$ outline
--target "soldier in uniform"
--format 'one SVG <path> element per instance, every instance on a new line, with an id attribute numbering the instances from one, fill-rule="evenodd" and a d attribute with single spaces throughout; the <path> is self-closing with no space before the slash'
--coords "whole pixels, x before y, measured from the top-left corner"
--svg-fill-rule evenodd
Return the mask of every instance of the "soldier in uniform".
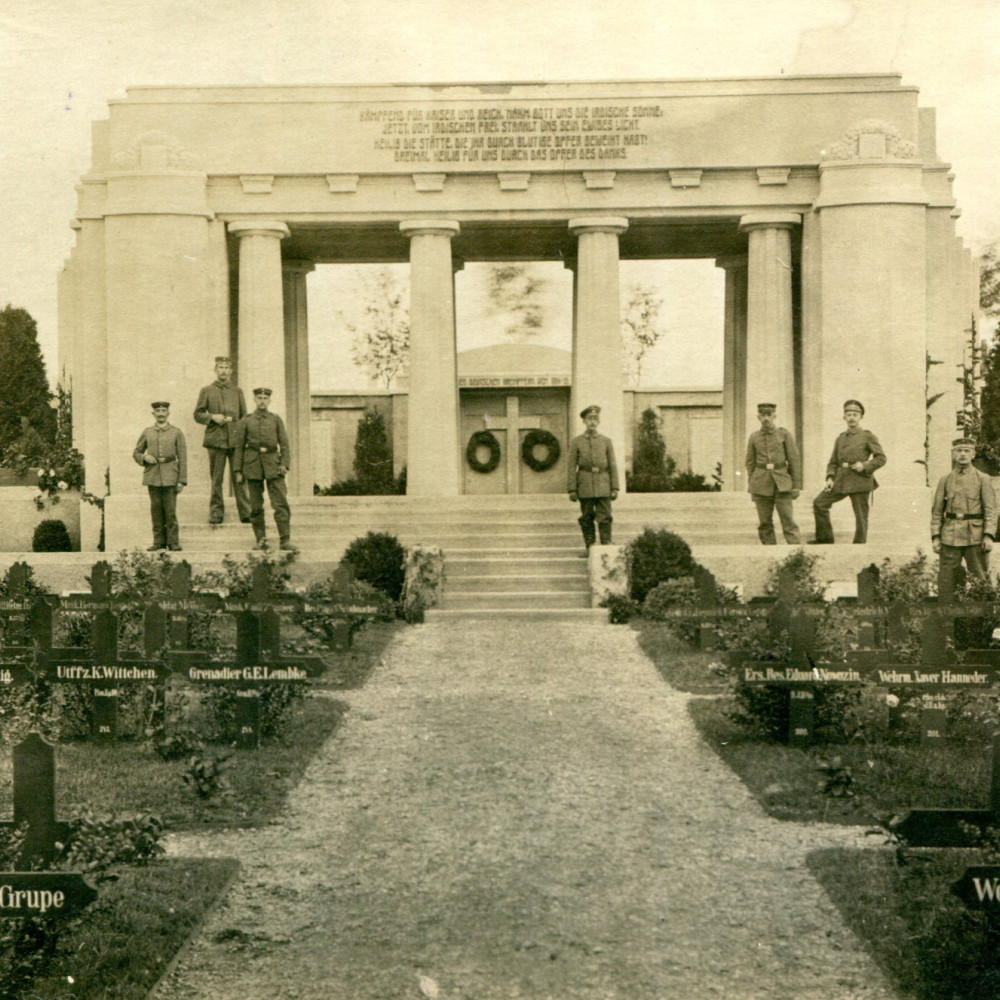
<path id="1" fill-rule="evenodd" d="M 746 465 L 748 488 L 758 513 L 758 534 L 762 545 L 776 545 L 776 539 L 772 513 L 777 509 L 785 541 L 793 546 L 801 543 L 800 532 L 793 515 L 793 501 L 798 498 L 802 485 L 802 474 L 799 454 L 792 434 L 785 428 L 776 426 L 776 403 L 760 403 L 757 407 L 760 428 L 750 435 L 747 446 Z"/>
<path id="2" fill-rule="evenodd" d="M 859 425 L 866 410 L 858 400 L 850 399 L 844 403 L 843 416 L 848 428 L 837 437 L 827 468 L 825 487 L 813 502 L 816 536 L 809 544 L 833 544 L 834 537 L 830 516 L 831 505 L 849 497 L 851 501 L 855 517 L 854 544 L 866 544 L 868 527 L 870 495 L 878 487 L 873 473 L 885 464 L 886 456 L 876 436 Z"/>
<path id="3" fill-rule="evenodd" d="M 964 558 L 968 571 L 977 578 L 987 579 L 988 555 L 992 548 L 997 526 L 997 505 L 991 479 L 972 466 L 976 444 L 972 438 L 963 437 L 953 441 L 953 469 L 937 483 L 932 506 L 931 523 L 932 547 L 939 554 L 938 601 L 946 604 L 952 601 L 956 571 Z"/>
<path id="4" fill-rule="evenodd" d="M 211 491 L 209 513 L 209 524 L 222 524 L 224 516 L 223 485 L 227 461 L 229 462 L 232 487 L 240 519 L 244 524 L 250 521 L 250 501 L 246 485 L 236 482 L 234 465 L 235 431 L 237 422 L 246 415 L 247 409 L 243 392 L 232 381 L 232 365 L 229 357 L 220 356 L 215 359 L 216 382 L 201 389 L 194 413 L 194 421 L 206 425 L 203 446 L 208 452 L 210 468 Z"/>
<path id="5" fill-rule="evenodd" d="M 241 420 L 236 426 L 233 462 L 234 475 L 237 483 L 247 482 L 250 499 L 250 519 L 256 539 L 255 549 L 263 549 L 267 547 L 264 513 L 264 488 L 265 482 L 278 531 L 281 550 L 298 552 L 290 537 L 290 515 L 285 478 L 291 463 L 290 447 L 283 419 L 268 410 L 272 392 L 271 388 L 255 388 L 253 392 L 256 409 Z"/>
<path id="6" fill-rule="evenodd" d="M 585 433 L 576 437 L 570 442 L 568 458 L 568 489 L 570 502 L 580 501 L 581 515 L 579 521 L 587 549 L 596 542 L 595 521 L 600 534 L 600 544 L 610 544 L 612 539 L 612 517 L 611 502 L 617 498 L 619 488 L 618 473 L 611 439 L 597 433 L 600 417 L 600 407 L 592 404 L 579 413 L 587 428 Z"/>
<path id="7" fill-rule="evenodd" d="M 186 444 L 183 432 L 168 422 L 169 402 L 156 401 L 151 404 L 155 423 L 141 433 L 133 453 L 134 460 L 144 468 L 143 481 L 149 491 L 153 534 L 153 543 L 147 551 L 167 549 L 180 552 L 178 520 L 176 514 L 176 497 L 187 483 L 187 465 Z"/>

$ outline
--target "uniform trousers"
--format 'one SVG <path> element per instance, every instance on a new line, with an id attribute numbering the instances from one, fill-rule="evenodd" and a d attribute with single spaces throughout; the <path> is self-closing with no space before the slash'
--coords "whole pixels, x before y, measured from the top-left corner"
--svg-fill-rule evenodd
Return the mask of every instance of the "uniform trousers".
<path id="1" fill-rule="evenodd" d="M 230 482 L 236 502 L 238 514 L 241 521 L 246 521 L 250 515 L 250 502 L 247 486 L 243 483 L 236 483 L 232 465 L 234 449 L 206 448 L 209 458 L 211 486 L 209 517 L 210 523 L 222 523 L 224 515 L 224 501 L 223 490 L 227 460 L 230 468 Z"/>
<path id="2" fill-rule="evenodd" d="M 286 485 L 284 476 L 266 479 L 246 479 L 250 502 L 250 520 L 254 531 L 255 537 L 258 542 L 264 539 L 266 535 L 264 512 L 264 484 L 266 483 L 275 522 L 278 529 L 280 542 L 284 543 L 290 540 L 290 510 L 288 502 Z"/>
<path id="3" fill-rule="evenodd" d="M 942 543 L 939 557 L 938 582 L 938 599 L 940 603 L 949 604 L 953 598 L 956 572 L 963 559 L 970 574 L 979 579 L 987 579 L 989 554 L 983 551 L 980 543 L 966 546 L 951 546 Z"/>
<path id="4" fill-rule="evenodd" d="M 159 486 L 149 485 L 147 488 L 149 493 L 154 545 L 160 548 L 179 546 L 179 528 L 176 512 L 177 489 L 175 485 L 167 486 Z"/>
<path id="5" fill-rule="evenodd" d="M 834 535 L 830 515 L 832 505 L 849 497 L 853 508 L 855 520 L 855 534 L 853 540 L 854 544 L 866 544 L 869 518 L 869 504 L 870 492 L 866 491 L 847 494 L 824 490 L 814 499 L 813 504 L 817 541 L 823 543 L 834 543 Z"/>
<path id="6" fill-rule="evenodd" d="M 801 543 L 800 532 L 793 515 L 793 500 L 791 494 L 786 492 L 769 495 L 750 494 L 758 512 L 758 536 L 763 545 L 776 545 L 776 537 L 773 521 L 773 511 L 777 510 L 786 544 L 797 545 Z"/>
<path id="7" fill-rule="evenodd" d="M 612 536 L 612 510 L 610 497 L 579 498 L 581 512 L 581 516 L 578 520 L 587 546 L 594 544 L 596 540 L 595 521 L 600 534 L 601 544 L 610 544 Z"/>

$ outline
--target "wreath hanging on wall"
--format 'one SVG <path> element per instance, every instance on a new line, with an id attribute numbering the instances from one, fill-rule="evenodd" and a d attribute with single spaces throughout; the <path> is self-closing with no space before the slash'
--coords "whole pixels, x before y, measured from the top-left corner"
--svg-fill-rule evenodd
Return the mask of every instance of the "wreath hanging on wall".
<path id="1" fill-rule="evenodd" d="M 489 430 L 476 431 L 470 436 L 466 450 L 466 459 L 469 466 L 473 471 L 484 474 L 489 473 L 496 469 L 500 462 L 501 450 L 499 442 L 494 434 Z M 478 453 L 481 446 L 489 449 L 489 458 L 485 461 L 480 460 Z"/>
<path id="2" fill-rule="evenodd" d="M 549 431 L 542 429 L 533 429 L 527 433 L 522 444 L 521 453 L 522 459 L 528 467 L 537 472 L 543 472 L 553 467 L 559 459 L 561 451 L 558 439 Z M 535 458 L 535 447 L 541 447 L 545 449 L 545 455 L 541 458 Z"/>

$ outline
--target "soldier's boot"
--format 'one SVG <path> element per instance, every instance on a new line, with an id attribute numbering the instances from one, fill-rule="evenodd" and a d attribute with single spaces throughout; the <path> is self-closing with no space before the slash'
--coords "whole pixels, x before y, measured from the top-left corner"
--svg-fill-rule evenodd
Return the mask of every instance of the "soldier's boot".
<path id="1" fill-rule="evenodd" d="M 596 534 L 594 524 L 592 520 L 584 517 L 579 517 L 578 522 L 581 528 L 587 550 L 596 542 Z"/>
<path id="2" fill-rule="evenodd" d="M 600 537 L 600 544 L 607 545 L 612 543 L 612 521 L 607 521 L 605 522 L 599 522 L 598 526 Z"/>

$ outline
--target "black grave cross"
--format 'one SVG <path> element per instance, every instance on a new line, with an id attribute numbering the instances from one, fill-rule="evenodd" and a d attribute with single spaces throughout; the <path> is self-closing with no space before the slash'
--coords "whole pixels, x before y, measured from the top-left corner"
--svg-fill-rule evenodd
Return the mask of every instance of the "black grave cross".
<path id="1" fill-rule="evenodd" d="M 254 569 L 249 600 L 226 600 L 221 602 L 222 611 L 235 615 L 237 642 L 235 659 L 210 658 L 208 651 L 170 648 L 168 655 L 172 668 L 193 684 L 221 684 L 234 686 L 236 697 L 237 746 L 247 749 L 257 749 L 260 742 L 260 694 L 263 686 L 304 680 L 321 675 L 327 667 L 321 656 L 310 654 L 284 655 L 281 650 L 281 611 L 299 609 L 303 603 L 298 595 L 268 596 L 268 571 L 266 565 L 260 563 Z"/>
<path id="2" fill-rule="evenodd" d="M 22 824 L 26 824 L 26 836 L 20 852 L 19 864 L 23 866 L 39 863 L 49 864 L 57 853 L 57 844 L 65 843 L 69 832 L 68 824 L 56 821 L 55 794 L 55 747 L 37 732 L 31 732 L 13 750 L 13 822 L 0 822 L 0 829 L 10 831 Z"/>
<path id="3" fill-rule="evenodd" d="M 121 657 L 118 648 L 119 614 L 127 605 L 113 600 L 111 591 L 112 573 L 110 565 L 104 560 L 92 566 L 91 593 L 87 595 L 71 595 L 60 600 L 59 609 L 86 613 L 90 616 L 91 650 L 73 647 L 45 649 L 40 653 L 46 676 L 53 681 L 91 685 L 95 700 L 95 707 L 92 719 L 92 736 L 100 740 L 113 739 L 117 733 L 119 685 L 133 683 L 146 683 L 165 680 L 170 674 L 170 668 L 146 657 Z"/>
<path id="4" fill-rule="evenodd" d="M 916 664 L 893 663 L 884 655 L 860 664 L 857 654 L 850 660 L 866 679 L 903 697 L 918 694 L 922 699 L 920 722 L 922 742 L 934 742 L 942 738 L 946 730 L 946 715 L 945 698 L 948 693 L 960 690 L 985 690 L 996 684 L 997 672 L 993 666 L 967 662 L 959 663 L 954 651 L 947 647 L 947 618 L 933 610 L 926 615 L 922 628 L 920 661 Z"/>
<path id="5" fill-rule="evenodd" d="M 8 577 L 8 593 L 6 598 L 0 601 L 0 617 L 5 620 L 0 649 L 0 686 L 37 681 L 39 675 L 36 664 L 36 650 L 51 646 L 52 610 L 51 601 L 44 596 L 28 597 L 27 586 L 30 569 L 27 564 L 20 562 L 12 565 Z"/>

